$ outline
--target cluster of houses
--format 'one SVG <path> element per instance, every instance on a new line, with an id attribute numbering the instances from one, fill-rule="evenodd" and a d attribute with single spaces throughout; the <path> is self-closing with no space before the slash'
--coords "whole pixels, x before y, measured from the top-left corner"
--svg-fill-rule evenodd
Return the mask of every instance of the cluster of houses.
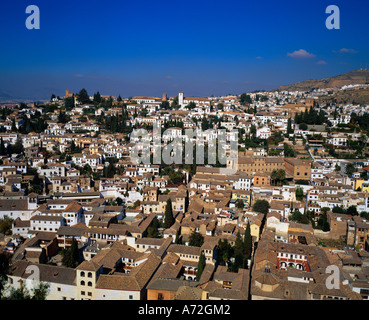
<path id="1" fill-rule="evenodd" d="M 0 166 L 0 219 L 12 218 L 12 234 L 2 248 L 13 254 L 8 283 L 8 288 L 18 288 L 22 282 L 29 288 L 36 285 L 28 270 L 38 268 L 41 281 L 49 284 L 47 299 L 69 300 L 76 299 L 171 300 L 241 299 L 301 299 L 305 300 L 340 299 L 369 299 L 368 248 L 369 223 L 361 213 L 369 212 L 369 181 L 366 174 L 369 169 L 369 160 L 345 159 L 318 156 L 314 149 L 325 151 L 321 140 L 308 138 L 317 133 L 316 129 L 300 130 L 298 125 L 292 124 L 293 135 L 298 137 L 297 142 L 286 138 L 274 146 L 247 147 L 243 139 L 251 137 L 268 141 L 277 132 L 287 134 L 289 119 L 314 105 L 316 98 L 295 92 L 265 92 L 249 94 L 254 101 L 245 108 L 236 96 L 199 98 L 186 96 L 180 91 L 175 110 L 162 109 L 163 101 L 173 103 L 175 99 L 139 96 L 118 101 L 114 97 L 112 108 L 96 107 L 93 115 L 84 111 L 95 106 L 78 104 L 66 113 L 71 119 L 66 123 L 58 123 L 59 109 L 48 113 L 47 129 L 40 133 L 21 134 L 13 129 L 22 126 L 22 116 L 45 111 L 36 104 L 20 110 L 15 108 L 8 118 L 12 120 L 2 122 L 0 137 L 6 147 L 20 141 L 24 149 L 22 155 L 3 156 Z M 241 130 L 237 160 L 228 160 L 225 166 L 233 172 L 229 174 L 221 168 L 198 163 L 194 171 L 179 167 L 180 181 L 172 182 L 171 173 L 159 164 L 136 163 L 129 159 L 138 141 L 130 138 L 130 134 L 105 132 L 96 117 L 122 114 L 122 104 L 128 113 L 127 126 L 132 129 L 143 126 L 148 131 L 153 124 L 182 123 L 166 130 L 162 137 L 164 143 L 185 138 L 185 128 L 201 131 L 203 119 L 220 118 L 204 133 L 205 143 L 217 138 L 221 128 Z M 219 243 L 226 240 L 233 247 L 239 235 L 243 238 L 249 228 L 254 249 L 246 267 L 233 272 L 219 262 Z M 324 231 L 291 219 L 295 212 L 305 215 L 313 213 L 315 221 L 325 214 L 331 230 Z M 71 247 L 73 239 L 77 241 L 81 261 L 75 269 L 63 266 L 60 251 Z M 318 131 L 329 145 L 346 146 L 348 139 L 362 139 L 360 134 Z M 326 267 L 336 265 L 340 271 L 340 289 L 326 289 Z M 331 119 L 330 110 L 325 110 L 333 126 L 350 122 L 349 106 L 342 106 L 338 116 Z M 170 227 L 163 227 L 169 203 L 174 221 Z M 193 233 L 200 234 L 203 240 L 200 246 L 190 245 Z M 265 213 L 254 209 L 254 204 L 261 201 L 269 203 Z M 296 156 L 284 156 L 285 144 L 296 150 Z M 345 210 L 355 206 L 357 214 L 337 213 L 335 207 Z M 328 240 L 339 241 L 342 247 L 321 245 Z M 283 170 L 283 178 L 279 184 L 274 173 Z M 115 170 L 110 176 L 106 174 L 112 160 Z M 199 260 L 203 257 L 206 265 L 199 271 Z M 269 152 L 273 148 L 279 151 L 278 157 Z M 354 173 L 345 171 L 349 165 L 354 167 Z M 159 236 L 152 237 L 154 225 Z M 255 100 L 258 94 L 265 98 Z M 52 103 L 64 103 L 57 99 Z"/>

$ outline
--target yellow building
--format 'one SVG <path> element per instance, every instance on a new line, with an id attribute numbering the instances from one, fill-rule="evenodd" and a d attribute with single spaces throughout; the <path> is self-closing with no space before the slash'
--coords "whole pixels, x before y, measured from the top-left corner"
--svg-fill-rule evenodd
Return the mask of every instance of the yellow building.
<path id="1" fill-rule="evenodd" d="M 359 179 L 355 179 L 354 188 L 354 190 L 358 190 L 356 189 L 360 188 L 360 190 L 362 190 L 363 182 L 364 184 L 364 179 L 358 178 Z M 368 186 L 366 187 L 367 189 L 368 191 Z"/>
<path id="2" fill-rule="evenodd" d="M 233 190 L 231 199 L 234 200 L 239 200 L 239 199 L 244 201 L 244 203 L 250 205 L 251 203 L 251 191 L 249 190 Z"/>

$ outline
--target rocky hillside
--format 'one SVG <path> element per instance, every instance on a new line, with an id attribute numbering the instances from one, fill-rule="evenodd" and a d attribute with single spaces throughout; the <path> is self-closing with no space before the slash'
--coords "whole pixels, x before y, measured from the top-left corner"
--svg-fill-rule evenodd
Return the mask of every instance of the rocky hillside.
<path id="1" fill-rule="evenodd" d="M 281 86 L 280 85 L 279 90 L 298 91 L 309 91 L 313 89 L 319 89 L 336 88 L 341 87 L 346 85 L 361 84 L 369 84 L 369 70 L 355 70 L 344 74 L 322 79 L 313 80 L 313 79 L 289 85 Z"/>

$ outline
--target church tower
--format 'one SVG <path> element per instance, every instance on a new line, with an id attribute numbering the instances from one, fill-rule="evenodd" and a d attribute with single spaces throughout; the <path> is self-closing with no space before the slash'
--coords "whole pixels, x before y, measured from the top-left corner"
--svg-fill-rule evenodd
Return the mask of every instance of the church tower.
<path id="1" fill-rule="evenodd" d="M 178 95 L 178 103 L 182 109 L 184 107 L 183 102 L 184 97 L 183 95 L 183 91 L 180 91 Z"/>

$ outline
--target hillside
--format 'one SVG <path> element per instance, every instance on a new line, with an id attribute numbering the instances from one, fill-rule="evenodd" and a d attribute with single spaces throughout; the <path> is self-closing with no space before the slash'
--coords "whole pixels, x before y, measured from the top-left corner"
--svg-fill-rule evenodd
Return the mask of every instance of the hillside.
<path id="1" fill-rule="evenodd" d="M 288 85 L 281 86 L 277 89 L 281 90 L 296 91 L 309 91 L 313 89 L 319 89 L 336 88 L 341 87 L 346 85 L 363 84 L 369 84 L 369 70 L 355 70 L 344 74 L 322 79 L 313 79 Z"/>

